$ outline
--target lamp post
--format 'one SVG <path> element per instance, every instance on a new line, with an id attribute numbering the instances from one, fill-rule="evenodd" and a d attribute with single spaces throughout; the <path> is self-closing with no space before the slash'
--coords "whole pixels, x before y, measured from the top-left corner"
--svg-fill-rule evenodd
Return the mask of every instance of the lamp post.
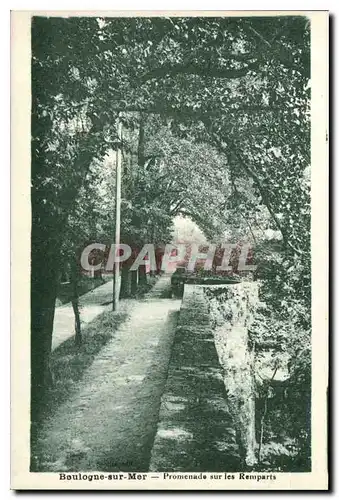
<path id="1" fill-rule="evenodd" d="M 122 124 L 120 118 L 118 117 L 117 129 L 118 139 L 118 146 L 116 152 L 116 203 L 115 226 L 115 256 L 120 244 L 120 236 L 121 214 L 121 173 L 122 153 L 121 149 L 122 133 Z M 113 291 L 113 311 L 117 311 L 118 309 L 120 286 L 120 266 L 118 262 L 114 262 L 114 268 Z"/>

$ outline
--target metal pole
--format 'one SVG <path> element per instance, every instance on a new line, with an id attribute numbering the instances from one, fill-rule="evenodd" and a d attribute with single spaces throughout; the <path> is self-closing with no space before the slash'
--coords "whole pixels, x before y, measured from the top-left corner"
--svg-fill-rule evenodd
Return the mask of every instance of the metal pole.
<path id="1" fill-rule="evenodd" d="M 122 124 L 119 118 L 118 119 L 117 130 L 119 142 L 116 153 L 116 205 L 115 228 L 115 256 L 117 251 L 118 246 L 120 243 L 120 234 L 121 212 L 121 165 L 122 155 L 121 151 L 122 129 Z M 114 263 L 114 269 L 113 292 L 113 311 L 117 311 L 118 309 L 120 285 L 120 267 L 119 263 Z"/>

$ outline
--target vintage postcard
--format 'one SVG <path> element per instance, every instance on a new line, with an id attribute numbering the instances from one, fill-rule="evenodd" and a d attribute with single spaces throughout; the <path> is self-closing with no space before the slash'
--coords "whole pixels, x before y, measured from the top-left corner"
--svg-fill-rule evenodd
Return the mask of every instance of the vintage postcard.
<path id="1" fill-rule="evenodd" d="M 12 489 L 93 490 L 327 490 L 328 269 L 328 11 L 131 12 L 13 11 L 11 25 L 12 67 L 12 453 Z"/>

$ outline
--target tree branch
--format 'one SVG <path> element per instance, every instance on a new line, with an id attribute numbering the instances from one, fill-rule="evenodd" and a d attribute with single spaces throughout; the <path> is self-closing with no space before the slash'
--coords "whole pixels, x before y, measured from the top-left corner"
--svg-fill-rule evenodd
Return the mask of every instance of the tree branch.
<path id="1" fill-rule="evenodd" d="M 152 69 L 151 71 L 143 75 L 140 79 L 143 83 L 154 78 L 162 78 L 166 76 L 176 76 L 180 74 L 188 74 L 197 75 L 205 77 L 236 79 L 247 75 L 250 70 L 254 69 L 258 69 L 258 61 L 247 63 L 246 67 L 239 69 L 232 69 L 224 67 L 202 66 L 195 63 L 191 63 L 174 65 L 164 65 L 160 67 Z"/>
<path id="2" fill-rule="evenodd" d="M 185 200 L 185 198 L 182 198 L 171 211 L 170 214 L 172 215 L 176 215 L 178 213 L 178 209 L 180 208 L 182 204 Z"/>
<path id="3" fill-rule="evenodd" d="M 242 218 L 243 218 L 249 229 L 253 239 L 254 243 L 257 244 L 257 242 L 256 238 L 252 229 L 252 227 L 247 217 L 246 218 L 240 210 L 240 214 Z M 238 201 L 240 201 L 241 196 L 238 190 L 234 179 L 232 179 L 231 182 L 234 192 Z"/>
<path id="4" fill-rule="evenodd" d="M 258 37 L 259 37 L 261 41 L 262 41 L 269 47 L 271 47 L 271 43 L 266 40 L 262 35 L 249 24 L 248 25 L 249 29 Z"/>
<path id="5" fill-rule="evenodd" d="M 277 228 L 281 233 L 285 245 L 290 247 L 296 254 L 300 255 L 303 253 L 298 249 L 290 242 L 287 234 L 285 230 L 282 226 L 273 209 L 266 193 L 257 174 L 249 167 L 247 163 L 242 161 L 242 160 L 236 152 L 236 147 L 228 138 L 228 142 L 232 145 L 231 146 L 232 153 L 242 167 L 245 172 L 252 178 L 259 192 L 263 202 L 270 214 Z M 210 129 L 209 132 L 211 135 L 214 142 L 222 152 L 228 156 L 225 148 L 217 135 Z"/>

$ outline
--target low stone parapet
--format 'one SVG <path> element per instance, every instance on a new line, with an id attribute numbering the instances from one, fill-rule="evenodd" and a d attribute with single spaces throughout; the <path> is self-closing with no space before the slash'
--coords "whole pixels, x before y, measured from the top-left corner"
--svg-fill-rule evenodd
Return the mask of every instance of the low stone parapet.
<path id="1" fill-rule="evenodd" d="M 224 374 L 217 355 L 210 319 L 208 299 L 204 292 L 203 287 L 198 285 L 186 285 L 173 345 L 167 381 L 161 404 L 158 427 L 151 456 L 150 471 L 235 471 L 241 469 L 241 460 L 239 447 L 236 438 L 236 425 L 229 411 L 224 383 Z"/>

